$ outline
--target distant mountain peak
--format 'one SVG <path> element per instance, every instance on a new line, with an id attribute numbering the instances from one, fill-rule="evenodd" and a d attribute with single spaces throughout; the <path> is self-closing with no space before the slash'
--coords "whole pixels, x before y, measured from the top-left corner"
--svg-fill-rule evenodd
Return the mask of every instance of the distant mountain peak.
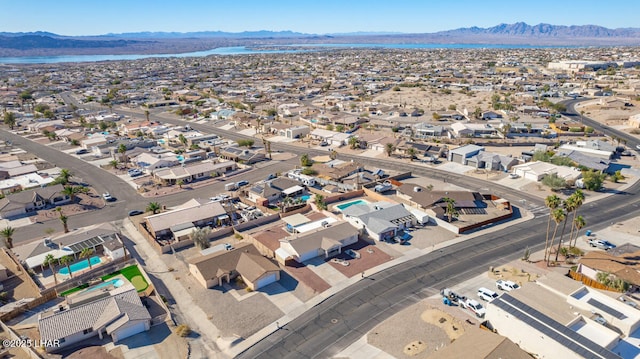
<path id="1" fill-rule="evenodd" d="M 540 23 L 536 25 L 530 25 L 524 22 L 517 22 L 512 24 L 503 23 L 489 28 L 480 28 L 475 26 L 467 28 L 461 28 L 453 30 L 443 31 L 435 34 L 452 35 L 481 34 L 526 37 L 555 37 L 600 38 L 611 38 L 631 37 L 635 38 L 640 37 L 640 29 L 631 28 L 611 29 L 596 25 L 555 25 L 544 23 Z"/>

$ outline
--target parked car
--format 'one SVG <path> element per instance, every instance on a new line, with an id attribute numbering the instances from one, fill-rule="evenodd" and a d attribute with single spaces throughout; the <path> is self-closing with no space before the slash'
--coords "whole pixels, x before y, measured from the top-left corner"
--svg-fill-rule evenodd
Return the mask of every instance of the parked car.
<path id="1" fill-rule="evenodd" d="M 115 198 L 110 195 L 110 193 L 106 192 L 107 193 L 103 193 L 102 196 L 105 201 L 110 202 L 115 201 Z"/>
<path id="2" fill-rule="evenodd" d="M 514 179 L 521 177 L 518 174 L 514 173 L 510 173 L 509 176 L 509 178 Z"/>
<path id="3" fill-rule="evenodd" d="M 128 171 L 128 175 L 131 177 L 134 177 L 139 176 L 143 174 L 141 170 L 137 169 L 131 169 Z"/>
<path id="4" fill-rule="evenodd" d="M 485 301 L 490 302 L 498 297 L 498 294 L 495 292 L 483 287 L 481 287 L 480 289 L 479 287 L 477 294 L 479 298 Z"/>
<path id="5" fill-rule="evenodd" d="M 589 241 L 589 246 L 594 247 L 605 250 L 609 250 L 617 247 L 617 246 L 606 240 L 598 239 L 592 239 L 590 240 Z"/>
<path id="6" fill-rule="evenodd" d="M 495 282 L 498 289 L 506 291 L 511 291 L 520 288 L 520 286 L 514 282 L 513 281 L 503 280 L 499 280 Z"/>
<path id="7" fill-rule="evenodd" d="M 445 298 L 447 298 L 453 302 L 463 301 L 468 299 L 464 296 L 459 295 L 448 288 L 445 288 L 440 291 L 441 295 Z"/>
<path id="8" fill-rule="evenodd" d="M 344 253 L 351 257 L 351 258 L 356 259 L 360 258 L 362 256 L 358 252 L 351 249 L 346 249 Z"/>
<path id="9" fill-rule="evenodd" d="M 78 155 L 84 154 L 88 153 L 88 150 L 86 149 L 79 149 L 75 151 L 75 154 Z"/>
<path id="10" fill-rule="evenodd" d="M 246 180 L 242 180 L 238 182 L 237 181 L 237 186 L 240 187 L 248 185 L 250 183 Z"/>
<path id="11" fill-rule="evenodd" d="M 474 313 L 478 318 L 483 318 L 486 312 L 485 308 L 477 301 L 473 299 L 466 299 L 468 300 L 460 301 L 460 307 L 464 309 L 468 309 Z"/>
<path id="12" fill-rule="evenodd" d="M 132 210 L 128 212 L 128 216 L 135 216 L 143 214 L 144 212 L 140 210 Z"/>

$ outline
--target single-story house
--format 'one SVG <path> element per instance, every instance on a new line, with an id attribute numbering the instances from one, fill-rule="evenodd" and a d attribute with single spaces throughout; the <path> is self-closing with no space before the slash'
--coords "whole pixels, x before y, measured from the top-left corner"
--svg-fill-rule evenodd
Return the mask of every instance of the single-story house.
<path id="1" fill-rule="evenodd" d="M 157 239 L 164 236 L 170 235 L 179 241 L 181 238 L 176 237 L 176 233 L 190 228 L 183 227 L 187 224 L 194 228 L 207 226 L 212 227 L 216 226 L 220 222 L 228 222 L 230 218 L 221 203 L 217 202 L 205 202 L 193 199 L 172 210 L 148 216 L 144 218 L 147 229 L 152 236 Z M 188 233 L 183 233 L 183 237 L 189 237 L 190 229 Z"/>
<path id="2" fill-rule="evenodd" d="M 566 157 L 570 159 L 578 165 L 581 166 L 598 171 L 609 173 L 609 169 L 611 165 L 611 161 L 603 158 L 590 155 L 580 151 L 572 150 L 559 149 L 555 156 Z"/>
<path id="3" fill-rule="evenodd" d="M 260 205 L 273 204 L 285 196 L 284 192 L 290 193 L 292 188 L 296 188 L 300 187 L 300 183 L 296 180 L 284 177 L 279 177 L 262 183 L 256 184 L 246 191 L 248 201 L 249 200 Z"/>
<path id="4" fill-rule="evenodd" d="M 354 204 L 342 210 L 343 218 L 357 228 L 363 229 L 373 238 L 377 240 L 387 240 L 391 239 L 397 235 L 398 231 L 415 225 L 417 221 L 413 214 L 406 209 L 402 204 L 396 204 L 388 202 L 374 202 L 376 203 Z"/>
<path id="5" fill-rule="evenodd" d="M 153 153 L 145 152 L 133 158 L 132 163 L 136 166 L 145 171 L 151 173 L 158 169 L 177 166 L 181 163 L 180 162 L 176 154 L 171 152 L 161 153 Z"/>
<path id="6" fill-rule="evenodd" d="M 450 162 L 454 162 L 466 165 L 469 158 L 477 155 L 481 152 L 485 150 L 484 147 L 472 144 L 468 144 L 454 149 L 450 149 L 448 152 L 448 159 Z"/>
<path id="7" fill-rule="evenodd" d="M 616 152 L 616 147 L 608 143 L 601 141 L 597 140 L 595 141 L 578 141 L 574 144 L 564 144 L 559 147 L 559 150 L 562 150 L 566 152 L 571 151 L 576 151 L 584 153 L 584 154 L 604 159 L 610 159 L 614 156 Z"/>
<path id="8" fill-rule="evenodd" d="M 13 249 L 23 259 L 27 268 L 38 270 L 43 268 L 43 263 L 47 255 L 51 254 L 54 258 L 58 259 L 65 256 L 70 256 L 79 261 L 82 260 L 87 261 L 79 256 L 83 249 L 90 248 L 98 255 L 103 252 L 106 253 L 105 247 L 107 243 L 114 242 L 108 245 L 114 250 L 113 259 L 120 254 L 114 252 L 119 248 L 122 248 L 122 240 L 118 231 L 109 223 L 102 223 L 76 229 L 72 231 L 52 237 L 46 238 L 42 241 L 33 242 L 18 246 Z M 122 249 L 122 256 L 124 256 L 124 249 Z"/>
<path id="9" fill-rule="evenodd" d="M 39 314 L 38 321 L 38 326 L 42 343 L 52 343 L 44 345 L 47 352 L 54 352 L 95 336 L 103 339 L 104 334 L 110 335 L 114 343 L 139 333 L 149 330 L 151 322 L 151 316 L 143 304 L 136 290 L 132 284 L 128 283 L 120 287 L 112 290 L 106 299 L 101 291 L 96 291 L 95 300 L 74 306 L 57 306 L 53 311 Z"/>
<path id="10" fill-rule="evenodd" d="M 206 288 L 212 288 L 216 286 L 222 286 L 225 282 L 229 282 L 238 276 L 240 276 L 249 289 L 255 290 L 278 281 L 280 278 L 280 268 L 266 258 L 262 256 L 255 246 L 247 243 L 229 251 L 219 251 L 187 260 L 190 272 L 198 282 Z"/>
<path id="11" fill-rule="evenodd" d="M 433 125 L 422 122 L 413 125 L 413 138 L 425 139 L 442 136 L 444 130 L 443 126 L 439 125 Z"/>
<path id="12" fill-rule="evenodd" d="M 469 137 L 497 137 L 499 133 L 497 128 L 494 127 L 490 124 L 468 123 L 456 122 L 451 125 L 452 133 L 456 137 L 460 138 Z"/>
<path id="13" fill-rule="evenodd" d="M 233 161 L 247 164 L 251 164 L 266 160 L 264 152 L 253 149 L 241 148 L 236 145 L 232 145 L 220 149 L 219 157 Z"/>
<path id="14" fill-rule="evenodd" d="M 299 263 L 321 256 L 325 259 L 341 253 L 343 247 L 356 243 L 358 239 L 359 230 L 347 222 L 330 223 L 315 230 L 310 231 L 280 240 L 280 246 L 275 252 L 276 258 L 283 266 L 287 260 L 294 260 Z"/>
<path id="15" fill-rule="evenodd" d="M 63 186 L 59 184 L 57 185 L 29 190 L 12 194 L 0 199 L 0 218 L 6 219 L 18 216 L 41 209 L 62 205 L 70 202 L 70 196 L 62 194 Z"/>
<path id="16" fill-rule="evenodd" d="M 186 183 L 211 177 L 214 173 L 223 174 L 235 170 L 237 166 L 236 162 L 230 161 L 225 161 L 217 163 L 210 161 L 201 161 L 203 162 L 182 167 L 165 168 L 154 171 L 153 176 L 166 184 L 175 184 L 181 180 Z"/>
<path id="17" fill-rule="evenodd" d="M 617 256 L 607 252 L 599 251 L 590 251 L 579 259 L 576 272 L 587 276 L 594 280 L 598 280 L 598 273 L 605 272 L 625 281 L 636 287 L 640 287 L 640 267 L 639 252 L 629 253 Z"/>
<path id="18" fill-rule="evenodd" d="M 299 139 L 304 137 L 311 132 L 309 126 L 303 125 L 299 125 L 301 126 L 294 126 L 290 127 L 285 130 L 285 137 L 291 139 Z"/>
<path id="19" fill-rule="evenodd" d="M 560 166 L 545 162 L 540 161 L 536 161 L 512 166 L 512 172 L 523 178 L 533 181 L 540 181 L 546 176 L 554 173 L 566 180 L 572 180 L 574 181 L 582 177 L 581 171 L 572 167 Z"/>
<path id="20" fill-rule="evenodd" d="M 483 151 L 478 154 L 468 159 L 466 165 L 489 170 L 506 172 L 510 170 L 513 166 L 519 163 L 518 159 L 511 156 L 508 156 L 496 153 L 486 152 Z"/>
<path id="21" fill-rule="evenodd" d="M 25 164 L 20 161 L 9 161 L 7 162 L 0 163 L 0 180 L 11 178 L 17 176 L 38 172 L 38 168 L 33 164 Z"/>

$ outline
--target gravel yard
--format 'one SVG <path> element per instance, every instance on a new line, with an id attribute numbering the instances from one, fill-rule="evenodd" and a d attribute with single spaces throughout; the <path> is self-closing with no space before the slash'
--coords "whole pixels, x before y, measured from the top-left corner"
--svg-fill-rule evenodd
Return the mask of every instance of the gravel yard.
<path id="1" fill-rule="evenodd" d="M 205 289 L 189 275 L 184 278 L 179 278 L 188 289 L 193 299 L 208 316 L 212 322 L 221 332 L 221 336 L 238 336 L 244 338 L 248 337 L 284 315 L 273 303 L 260 292 L 248 292 L 235 284 L 227 285 L 223 288 Z"/>

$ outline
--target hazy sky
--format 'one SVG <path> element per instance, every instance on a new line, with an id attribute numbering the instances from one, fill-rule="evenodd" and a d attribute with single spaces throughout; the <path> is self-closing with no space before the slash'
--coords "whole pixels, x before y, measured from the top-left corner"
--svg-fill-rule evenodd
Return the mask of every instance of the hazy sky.
<path id="1" fill-rule="evenodd" d="M 611 28 L 630 27 L 640 27 L 637 16 L 640 12 L 640 0 L 622 0 L 610 3 L 592 0 L 573 1 L 569 0 L 439 0 L 312 0 L 199 0 L 110 0 L 106 1 L 84 0 L 0 0 L 0 31 L 13 32 L 47 31 L 63 35 L 93 35 L 111 33 L 150 31 L 185 32 L 196 31 L 221 31 L 236 32 L 256 30 L 289 30 L 307 33 L 333 33 L 363 31 L 371 31 L 417 33 L 432 32 L 472 26 L 488 27 L 503 23 L 525 22 L 529 24 L 548 23 L 558 25 L 577 25 L 594 24 Z"/>

